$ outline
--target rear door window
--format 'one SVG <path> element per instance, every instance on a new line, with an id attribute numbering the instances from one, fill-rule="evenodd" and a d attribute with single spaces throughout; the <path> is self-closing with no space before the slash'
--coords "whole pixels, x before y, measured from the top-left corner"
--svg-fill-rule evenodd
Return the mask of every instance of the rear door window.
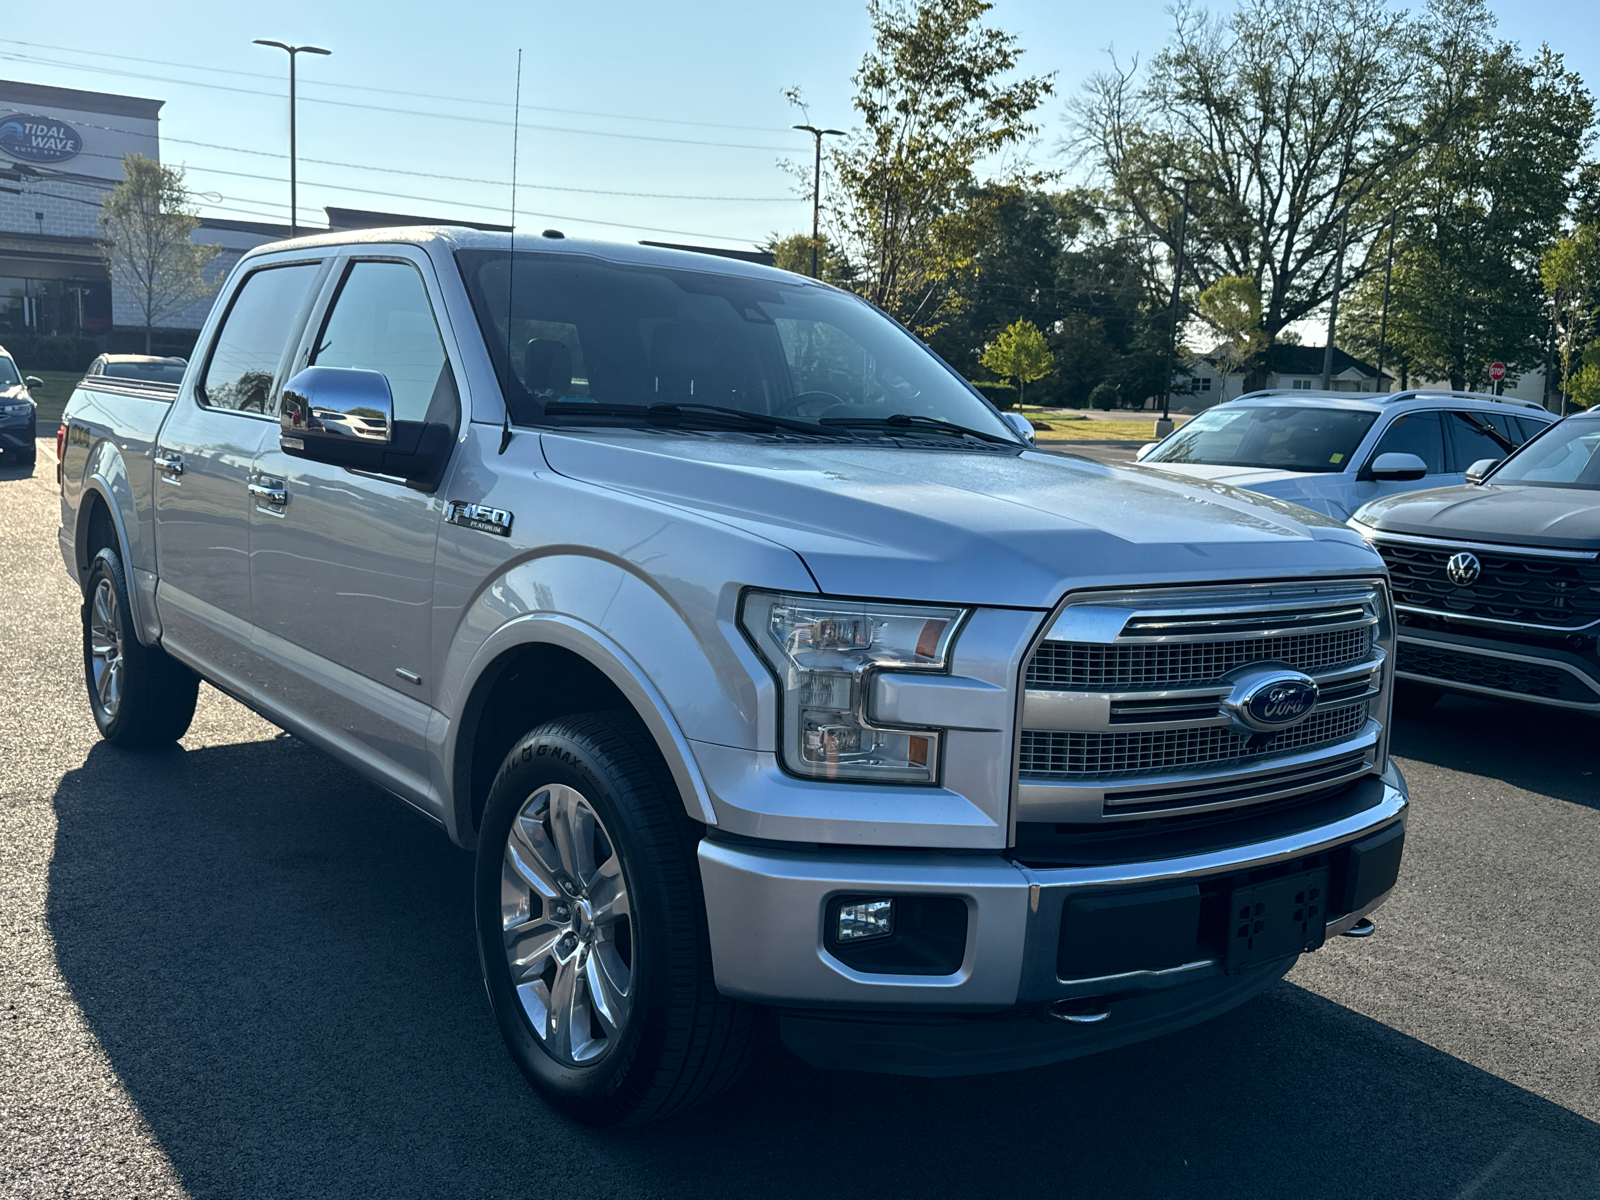
<path id="1" fill-rule="evenodd" d="M 208 360 L 198 391 L 200 401 L 210 408 L 265 414 L 272 408 L 271 387 L 290 335 L 296 328 L 321 264 L 308 263 L 260 269 L 249 275 L 233 298 Z"/>
<path id="2" fill-rule="evenodd" d="M 313 365 L 365 369 L 381 372 L 389 382 L 396 421 L 415 422 L 425 421 L 455 426 L 457 405 L 455 386 L 423 280 L 416 269 L 407 263 L 383 261 L 357 261 L 348 269 L 310 360 Z"/>
<path id="3" fill-rule="evenodd" d="M 1469 411 L 1452 411 L 1443 414 L 1449 433 L 1450 447 L 1448 471 L 1453 472 L 1464 472 L 1474 463 L 1483 459 L 1503 459 L 1522 441 L 1521 436 L 1511 433 L 1498 422 L 1508 420 L 1500 414 L 1487 414 Z"/>
<path id="4" fill-rule="evenodd" d="M 1418 455 L 1426 465 L 1429 475 L 1444 472 L 1445 457 L 1440 414 L 1435 411 L 1407 413 L 1396 418 L 1382 435 L 1373 457 L 1387 453 L 1408 453 Z"/>

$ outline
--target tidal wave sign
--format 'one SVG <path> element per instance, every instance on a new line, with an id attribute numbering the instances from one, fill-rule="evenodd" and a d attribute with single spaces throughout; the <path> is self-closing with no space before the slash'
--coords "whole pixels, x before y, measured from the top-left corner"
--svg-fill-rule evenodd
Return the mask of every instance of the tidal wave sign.
<path id="1" fill-rule="evenodd" d="M 14 113 L 0 119 L 0 150 L 13 159 L 29 163 L 52 164 L 66 161 L 78 155 L 82 147 L 82 136 L 71 126 L 57 119 L 40 115 Z"/>

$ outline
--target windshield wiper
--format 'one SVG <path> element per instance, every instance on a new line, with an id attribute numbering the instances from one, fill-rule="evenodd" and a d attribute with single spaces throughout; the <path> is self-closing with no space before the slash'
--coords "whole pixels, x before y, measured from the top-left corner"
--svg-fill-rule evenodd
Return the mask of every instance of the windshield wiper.
<path id="1" fill-rule="evenodd" d="M 652 424 L 681 424 L 684 418 L 699 419 L 729 427 L 764 432 L 788 431 L 817 436 L 826 436 L 829 431 L 813 423 L 768 415 L 732 407 L 694 402 L 685 403 L 671 402 L 646 405 L 611 404 L 565 401 L 551 401 L 544 405 L 546 416 L 574 417 L 597 416 L 608 417 L 645 418 Z"/>
<path id="2" fill-rule="evenodd" d="M 1012 438 L 973 429 L 940 419 L 918 414 L 897 413 L 884 417 L 858 417 L 820 418 L 818 423 L 823 426 L 855 427 L 910 432 L 938 432 L 956 436 L 970 436 L 987 442 L 1011 446 L 1021 446 L 1020 442 Z"/>

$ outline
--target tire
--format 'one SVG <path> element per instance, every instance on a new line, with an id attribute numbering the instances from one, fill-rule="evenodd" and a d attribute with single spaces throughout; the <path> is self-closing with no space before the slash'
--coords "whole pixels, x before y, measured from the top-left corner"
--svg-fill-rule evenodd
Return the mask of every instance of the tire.
<path id="1" fill-rule="evenodd" d="M 1441 688 L 1408 680 L 1396 680 L 1393 708 L 1396 714 L 1403 717 L 1419 717 L 1430 711 L 1443 695 Z"/>
<path id="2" fill-rule="evenodd" d="M 715 1097 L 740 1075 L 758 1035 L 761 1009 L 723 997 L 715 987 L 696 853 L 700 828 L 687 818 L 676 788 L 645 727 L 631 714 L 593 713 L 550 721 L 524 736 L 506 757 L 491 788 L 480 829 L 475 878 L 475 907 L 480 957 L 488 995 L 507 1047 L 524 1075 L 551 1105 L 577 1121 L 594 1126 L 642 1124 Z"/>
<path id="3" fill-rule="evenodd" d="M 86 577 L 85 599 L 81 612 L 85 677 L 92 713 L 103 738 L 123 748 L 138 749 L 170 745 L 186 733 L 195 712 L 199 681 L 195 673 L 157 647 L 142 646 L 134 630 L 125 572 L 115 549 L 107 547 L 95 554 Z"/>

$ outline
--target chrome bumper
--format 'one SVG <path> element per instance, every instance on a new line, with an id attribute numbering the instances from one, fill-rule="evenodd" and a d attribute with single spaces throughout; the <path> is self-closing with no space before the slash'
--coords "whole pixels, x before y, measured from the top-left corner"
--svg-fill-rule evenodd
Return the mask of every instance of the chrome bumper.
<path id="1" fill-rule="evenodd" d="M 1194 882 L 1262 868 L 1337 849 L 1403 819 L 1409 803 L 1403 779 L 1392 765 L 1382 778 L 1365 783 L 1381 792 L 1376 803 L 1344 818 L 1290 835 L 1225 849 L 1132 864 L 1036 869 L 995 854 L 880 850 L 809 852 L 706 839 L 699 852 L 717 985 L 728 996 L 784 1007 L 990 1012 L 1059 999 L 1175 987 L 1226 974 L 1219 961 L 1203 959 L 1168 970 L 1064 981 L 1055 974 L 1062 905 L 1075 891 Z M 945 975 L 876 974 L 856 970 L 832 955 L 825 942 L 824 914 L 831 897 L 859 893 L 904 896 L 957 896 L 968 905 L 966 944 L 959 969 Z M 1327 935 L 1342 933 L 1383 902 L 1387 893 L 1327 922 Z"/>

